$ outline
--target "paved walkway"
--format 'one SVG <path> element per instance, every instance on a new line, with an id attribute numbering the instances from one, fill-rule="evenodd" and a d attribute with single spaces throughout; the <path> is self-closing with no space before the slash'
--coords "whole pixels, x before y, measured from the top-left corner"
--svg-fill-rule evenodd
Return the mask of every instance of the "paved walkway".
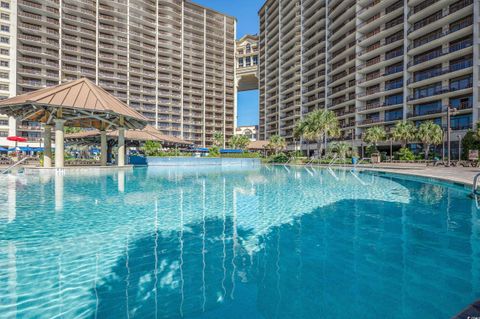
<path id="1" fill-rule="evenodd" d="M 426 167 L 424 166 L 412 167 L 398 165 L 398 167 L 391 166 L 393 165 L 385 166 L 381 165 L 380 167 L 372 168 L 365 167 L 365 169 L 372 170 L 376 170 L 388 172 L 392 172 L 400 174 L 413 175 L 432 178 L 461 183 L 469 185 L 473 185 L 473 180 L 476 174 L 480 173 L 480 168 L 448 167 Z"/>

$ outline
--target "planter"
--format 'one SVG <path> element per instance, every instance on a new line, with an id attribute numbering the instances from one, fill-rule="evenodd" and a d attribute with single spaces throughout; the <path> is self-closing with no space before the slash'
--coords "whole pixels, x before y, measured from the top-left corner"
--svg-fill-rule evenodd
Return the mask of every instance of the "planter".
<path id="1" fill-rule="evenodd" d="M 374 163 L 380 163 L 381 161 L 381 155 L 377 153 L 376 154 L 372 154 L 371 158 L 371 162 Z"/>

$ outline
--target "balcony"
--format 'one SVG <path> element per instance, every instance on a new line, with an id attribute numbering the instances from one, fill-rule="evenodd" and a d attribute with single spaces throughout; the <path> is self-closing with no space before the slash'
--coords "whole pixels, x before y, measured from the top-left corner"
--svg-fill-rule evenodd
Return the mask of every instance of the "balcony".
<path id="1" fill-rule="evenodd" d="M 425 47 L 426 44 L 436 45 L 449 40 L 445 39 L 444 38 L 451 34 L 467 28 L 473 25 L 473 18 L 469 18 L 459 24 L 449 28 L 449 30 L 433 34 L 428 37 L 417 43 L 412 44 L 408 46 L 408 50 L 412 55 L 416 53 L 410 52 L 418 48 Z M 443 40 L 441 41 L 435 41 L 437 40 Z"/>
<path id="2" fill-rule="evenodd" d="M 419 82 L 434 78 L 447 74 L 467 69 L 472 67 L 473 65 L 473 60 L 463 60 L 465 61 L 458 62 L 449 66 L 444 68 L 436 69 L 426 72 L 419 72 L 422 74 L 419 76 L 415 76 L 411 78 L 408 80 L 408 84 L 416 83 Z"/>
<path id="3" fill-rule="evenodd" d="M 461 86 L 451 86 L 453 85 L 437 88 L 433 90 L 433 91 L 428 94 L 421 93 L 419 94 L 415 94 L 408 96 L 408 101 L 414 101 L 430 97 L 434 97 L 435 96 L 454 92 L 462 90 L 464 90 L 472 88 L 472 82 L 469 83 L 469 84 Z"/>
<path id="4" fill-rule="evenodd" d="M 451 53 L 465 49 L 473 46 L 473 40 L 469 39 L 456 44 L 442 50 L 434 51 L 418 58 L 414 58 L 413 60 L 408 62 L 407 66 L 409 68 L 425 62 L 430 61 L 439 57 L 444 56 Z"/>
<path id="5" fill-rule="evenodd" d="M 473 0 L 460 0 L 450 6 L 448 10 L 442 14 L 442 11 L 438 11 L 439 14 L 429 16 L 426 18 L 417 22 L 413 26 L 409 28 L 408 33 L 409 35 L 428 26 L 432 29 L 432 28 L 441 27 L 441 20 L 469 6 L 473 3 Z M 456 18 L 455 17 L 449 17 L 450 21 Z M 461 17 L 459 13 L 457 18 Z M 438 24 L 434 22 L 440 21 Z"/>

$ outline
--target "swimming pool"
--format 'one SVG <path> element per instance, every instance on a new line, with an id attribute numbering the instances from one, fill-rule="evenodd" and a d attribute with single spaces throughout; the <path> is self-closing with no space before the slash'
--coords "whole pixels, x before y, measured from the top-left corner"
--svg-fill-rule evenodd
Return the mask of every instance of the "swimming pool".
<path id="1" fill-rule="evenodd" d="M 240 169 L 151 167 L 125 171 L 99 173 L 95 175 L 3 177 L 0 182 L 0 318 L 375 318 L 449 318 L 480 297 L 480 213 L 464 188 L 442 183 L 426 183 L 394 176 L 311 169 L 260 166 Z"/>

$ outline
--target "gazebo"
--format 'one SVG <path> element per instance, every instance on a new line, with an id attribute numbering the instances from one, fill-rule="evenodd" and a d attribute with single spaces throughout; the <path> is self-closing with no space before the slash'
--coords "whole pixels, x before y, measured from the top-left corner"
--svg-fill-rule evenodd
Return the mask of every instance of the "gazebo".
<path id="1" fill-rule="evenodd" d="M 101 165 L 107 165 L 107 130 L 118 129 L 118 166 L 125 166 L 125 129 L 143 129 L 147 124 L 147 119 L 109 93 L 85 78 L 81 79 L 23 94 L 0 102 L 0 113 L 22 120 L 34 121 L 44 123 L 44 167 L 52 167 L 51 129 L 54 123 L 55 127 L 55 168 L 64 168 L 64 127 L 96 128 L 100 133 L 101 147 Z"/>
<path id="2" fill-rule="evenodd" d="M 154 141 L 159 143 L 163 146 L 172 147 L 190 147 L 194 144 L 177 137 L 166 135 L 162 133 L 149 124 L 140 130 L 125 130 L 125 139 L 127 147 L 139 147 L 143 143 L 147 141 Z M 99 144 L 101 141 L 101 131 L 97 130 L 89 130 L 76 133 L 68 134 L 65 137 L 65 141 L 70 144 L 83 145 Z M 111 154 L 111 148 L 118 143 L 119 129 L 106 132 L 108 149 L 107 154 Z"/>

